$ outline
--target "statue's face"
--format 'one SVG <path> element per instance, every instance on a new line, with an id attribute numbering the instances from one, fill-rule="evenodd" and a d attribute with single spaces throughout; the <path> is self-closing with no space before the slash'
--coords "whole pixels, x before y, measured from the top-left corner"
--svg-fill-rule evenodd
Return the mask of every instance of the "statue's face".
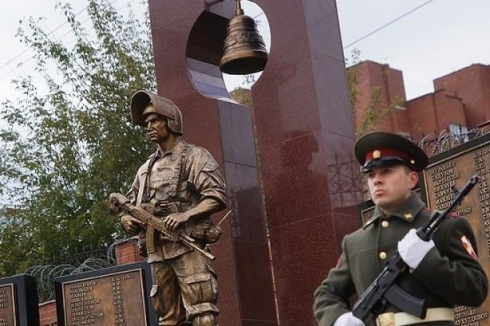
<path id="1" fill-rule="evenodd" d="M 167 119 L 160 115 L 152 113 L 145 117 L 145 122 L 148 136 L 152 142 L 160 143 L 166 141 L 170 136 L 170 131 L 167 124 Z"/>

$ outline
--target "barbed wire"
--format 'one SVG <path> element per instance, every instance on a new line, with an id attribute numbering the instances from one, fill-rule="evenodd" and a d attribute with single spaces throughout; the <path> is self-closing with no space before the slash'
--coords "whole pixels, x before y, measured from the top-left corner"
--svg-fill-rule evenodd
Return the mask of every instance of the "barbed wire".
<path id="1" fill-rule="evenodd" d="M 482 127 L 478 127 L 465 132 L 458 132 L 458 133 L 445 130 L 438 134 L 432 134 L 426 135 L 419 143 L 418 141 L 418 146 L 424 150 L 429 157 L 439 154 L 443 152 L 461 145 L 470 141 L 474 139 L 482 136 L 490 132 L 490 126 L 486 126 Z"/>
<path id="2" fill-rule="evenodd" d="M 86 252 L 85 254 L 90 256 L 78 264 L 65 262 L 77 262 L 80 254 L 73 255 L 59 261 L 58 263 L 32 266 L 25 271 L 24 274 L 32 276 L 36 279 L 39 302 L 46 302 L 55 299 L 55 279 L 64 276 L 68 276 L 101 269 L 111 267 L 116 265 L 115 248 L 118 244 L 128 241 L 128 239 L 121 239 L 114 242 L 105 250 L 101 250 Z M 136 244 L 137 240 L 131 237 L 129 241 L 133 243 Z"/>

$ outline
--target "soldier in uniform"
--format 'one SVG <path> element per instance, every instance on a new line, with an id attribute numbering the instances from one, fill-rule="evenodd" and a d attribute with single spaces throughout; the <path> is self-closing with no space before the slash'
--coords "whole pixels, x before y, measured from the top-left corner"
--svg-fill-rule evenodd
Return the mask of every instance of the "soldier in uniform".
<path id="1" fill-rule="evenodd" d="M 455 305 L 478 306 L 485 300 L 488 289 L 488 282 L 485 273 L 477 259 L 477 250 L 475 238 L 469 223 L 464 217 L 452 217 L 446 220 L 434 235 L 431 241 L 423 241 L 417 236 L 416 229 L 429 219 L 431 213 L 412 190 L 418 184 L 418 172 L 424 169 L 428 163 L 427 155 L 412 142 L 395 134 L 379 132 L 366 135 L 358 140 L 355 145 L 355 155 L 367 180 L 371 198 L 375 204 L 373 217 L 360 229 L 348 235 L 343 239 L 341 256 L 336 267 L 330 270 L 327 277 L 314 293 L 314 314 L 320 326 L 361 326 L 366 325 L 350 311 L 351 298 L 354 294 L 361 295 L 381 272 L 396 250 L 409 268 L 397 279 L 397 285 L 409 294 L 426 300 L 427 312 L 426 317 L 422 319 L 389 305 L 386 312 L 376 317 L 376 324 L 382 326 L 419 325 L 442 326 L 454 326 L 453 309 Z"/>
<path id="2" fill-rule="evenodd" d="M 165 221 L 166 228 L 173 234 L 178 235 L 181 231 L 194 239 L 196 244 L 205 249 L 207 244 L 217 241 L 221 233 L 220 228 L 212 222 L 210 215 L 226 208 L 225 183 L 217 163 L 208 151 L 201 147 L 189 144 L 181 138 L 183 134 L 181 113 L 178 107 L 168 99 L 146 91 L 139 91 L 131 98 L 131 117 L 134 124 L 146 127 L 149 139 L 157 145 L 157 149 L 139 169 L 127 197 L 136 205 L 140 205 Z M 126 232 L 133 235 L 139 234 L 139 246 L 140 254 L 147 257 L 151 270 L 153 284 L 150 295 L 154 309 L 159 317 L 159 326 L 169 325 L 215 326 L 218 312 L 216 305 L 218 293 L 216 275 L 210 264 L 209 259 L 180 242 L 172 241 L 161 234 L 142 226 L 136 219 L 129 215 L 122 215 L 121 222 Z"/>

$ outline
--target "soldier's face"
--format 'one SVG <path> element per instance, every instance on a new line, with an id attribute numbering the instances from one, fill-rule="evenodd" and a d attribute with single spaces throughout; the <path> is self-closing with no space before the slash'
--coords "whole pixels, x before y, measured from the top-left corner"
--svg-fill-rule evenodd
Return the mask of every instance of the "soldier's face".
<path id="1" fill-rule="evenodd" d="M 410 196 L 411 191 L 416 185 L 418 181 L 418 174 L 415 172 L 402 165 L 396 165 L 374 169 L 366 174 L 369 189 L 371 197 L 374 203 L 380 207 L 385 213 L 389 214 L 404 201 Z"/>
<path id="2" fill-rule="evenodd" d="M 152 142 L 160 143 L 168 139 L 170 135 L 170 132 L 167 125 L 167 119 L 164 117 L 157 114 L 149 114 L 145 119 L 147 133 L 149 137 Z"/>

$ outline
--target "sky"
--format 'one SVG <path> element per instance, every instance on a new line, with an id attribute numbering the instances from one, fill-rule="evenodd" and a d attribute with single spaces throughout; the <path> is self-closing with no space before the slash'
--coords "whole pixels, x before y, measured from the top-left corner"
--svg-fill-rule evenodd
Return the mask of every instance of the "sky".
<path id="1" fill-rule="evenodd" d="M 490 64 L 490 0 L 337 0 L 340 28 L 345 57 L 350 60 L 353 48 L 359 50 L 361 60 L 370 60 L 388 65 L 403 72 L 407 99 L 412 99 L 433 92 L 433 80 L 440 77 L 476 63 Z M 69 41 L 70 36 L 68 27 L 59 11 L 54 8 L 58 0 L 24 0 L 20 1 L 3 1 L 0 13 L 0 38 L 2 46 L 0 53 L 0 100 L 14 95 L 10 81 L 17 76 L 30 73 L 35 65 L 31 50 L 25 47 L 15 36 L 20 20 L 31 16 L 35 18 L 42 17 L 46 18 L 42 24 L 53 33 L 53 37 Z M 273 36 L 267 36 L 267 19 L 251 1 L 241 1 L 246 14 L 260 21 L 259 29 L 267 43 L 273 42 Z M 75 11 L 82 20 L 87 16 L 84 10 L 88 0 L 65 0 L 73 5 Z M 112 0 L 113 5 L 124 10 L 128 2 L 134 7 L 141 10 L 143 6 L 139 0 Z M 226 80 L 229 90 L 234 88 L 228 84 L 240 85 L 243 79 Z"/>
<path id="2" fill-rule="evenodd" d="M 349 58 L 353 48 L 358 48 L 361 60 L 371 60 L 388 65 L 403 72 L 407 99 L 411 99 L 433 92 L 433 80 L 476 63 L 490 65 L 490 1 L 485 0 L 354 0 L 338 0 L 337 4 L 344 51 L 344 55 Z"/>
<path id="3" fill-rule="evenodd" d="M 21 25 L 18 21 L 22 20 L 26 21 L 30 17 L 35 19 L 44 18 L 39 24 L 45 31 L 51 31 L 51 35 L 55 38 L 64 42 L 69 45 L 75 43 L 74 38 L 64 16 L 59 8 L 55 8 L 58 2 L 71 4 L 78 20 L 87 24 L 89 24 L 88 16 L 86 10 L 89 0 L 3 0 L 0 9 L 0 39 L 2 46 L 0 53 L 0 100 L 16 95 L 12 85 L 11 80 L 19 76 L 27 74 L 32 74 L 32 70 L 36 66 L 35 61 L 32 57 L 34 52 L 19 41 L 19 39 L 16 35 L 18 30 Z M 140 0 L 110 0 L 114 7 L 122 13 L 128 12 L 127 8 L 129 3 L 135 10 L 143 13 L 145 8 Z"/>

